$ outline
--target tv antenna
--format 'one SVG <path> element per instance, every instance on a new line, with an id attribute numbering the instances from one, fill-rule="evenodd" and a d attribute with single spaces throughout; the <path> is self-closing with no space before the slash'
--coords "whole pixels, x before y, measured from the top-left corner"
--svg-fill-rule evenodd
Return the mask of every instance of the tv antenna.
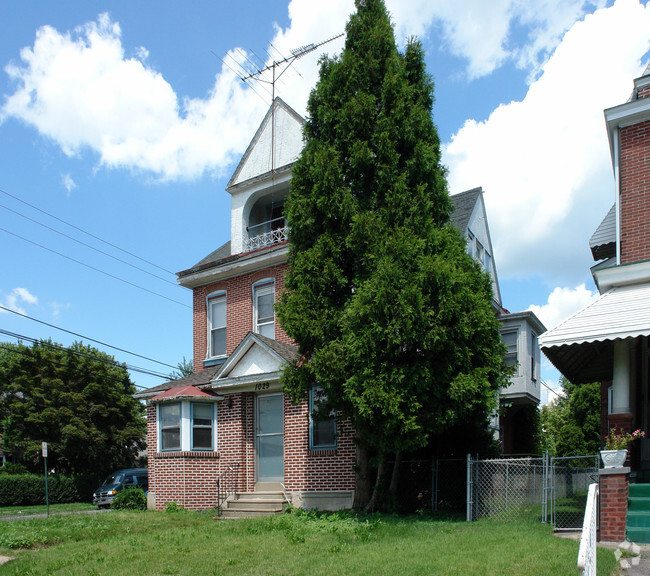
<path id="1" fill-rule="evenodd" d="M 271 64 L 239 78 L 244 82 L 250 79 L 254 79 L 260 82 L 271 84 L 272 90 L 272 103 L 275 99 L 275 84 L 279 79 L 289 68 L 296 60 L 314 51 L 321 46 L 341 37 L 344 33 L 340 33 L 325 40 L 317 43 L 312 43 L 290 50 L 291 55 L 278 60 L 274 60 Z M 263 78 L 264 73 L 272 70 L 272 78 L 270 81 Z"/>

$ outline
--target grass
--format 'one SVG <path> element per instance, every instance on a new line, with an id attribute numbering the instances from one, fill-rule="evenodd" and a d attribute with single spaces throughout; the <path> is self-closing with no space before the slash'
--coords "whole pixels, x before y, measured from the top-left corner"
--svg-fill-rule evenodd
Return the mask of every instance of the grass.
<path id="1" fill-rule="evenodd" d="M 473 576 L 495 574 L 549 576 L 575 575 L 578 546 L 576 542 L 555 537 L 547 525 L 527 520 L 499 523 L 487 520 L 472 523 L 423 517 L 361 516 L 350 514 L 296 513 L 261 519 L 215 521 L 211 513 L 177 512 L 112 512 L 98 515 L 72 515 L 4 523 L 0 527 L 0 553 L 16 556 L 15 560 L 0 567 L 0 574 L 41 575 L 87 574 L 92 575 L 291 575 L 295 574 L 332 575 L 416 575 L 435 574 Z M 613 575 L 616 563 L 612 550 L 599 549 L 599 575 Z"/>
<path id="2" fill-rule="evenodd" d="M 40 505 L 38 506 L 22 506 L 0 507 L 0 517 L 19 515 L 44 514 L 47 512 L 47 505 Z M 65 512 L 76 512 L 86 510 L 92 510 L 97 508 L 89 503 L 70 503 L 68 504 L 51 504 L 49 507 L 50 514 L 55 514 Z"/>

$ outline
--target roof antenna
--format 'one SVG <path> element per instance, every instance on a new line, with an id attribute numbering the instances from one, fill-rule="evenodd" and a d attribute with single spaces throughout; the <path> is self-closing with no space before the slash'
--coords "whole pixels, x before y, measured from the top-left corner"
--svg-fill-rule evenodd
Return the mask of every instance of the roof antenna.
<path id="1" fill-rule="evenodd" d="M 321 46 L 341 37 L 344 33 L 340 33 L 325 40 L 317 43 L 312 43 L 290 50 L 291 55 L 279 60 L 275 60 L 269 65 L 254 72 L 240 77 L 243 82 L 252 79 L 272 85 L 272 108 L 275 102 L 275 84 L 296 60 L 314 51 Z M 271 145 L 271 174 L 274 175 L 275 155 L 275 110 L 272 110 L 271 117 L 272 124 Z M 272 77 L 271 81 L 263 79 L 261 75 L 270 70 L 272 71 Z"/>

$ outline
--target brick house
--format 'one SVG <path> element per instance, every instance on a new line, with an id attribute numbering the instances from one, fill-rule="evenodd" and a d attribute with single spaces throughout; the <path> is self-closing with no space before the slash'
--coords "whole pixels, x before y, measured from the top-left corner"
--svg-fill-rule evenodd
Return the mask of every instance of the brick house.
<path id="1" fill-rule="evenodd" d="M 590 269 L 600 295 L 595 301 L 543 335 L 540 340 L 543 351 L 558 369 L 574 384 L 601 381 L 601 433 L 603 438 L 613 426 L 629 431 L 639 428 L 647 432 L 650 418 L 650 183 L 650 64 L 642 76 L 634 81 L 634 91 L 628 102 L 604 111 L 613 167 L 616 193 L 615 202 L 590 239 L 590 247 L 596 264 Z M 637 471 L 647 470 L 650 478 L 650 442 L 647 438 L 634 446 L 633 468 Z"/>
<path id="2" fill-rule="evenodd" d="M 162 509 L 169 502 L 177 502 L 188 508 L 207 508 L 217 506 L 216 479 L 235 476 L 235 493 L 276 492 L 297 506 L 337 509 L 351 506 L 354 498 L 355 437 L 349 423 L 335 416 L 319 422 L 310 417 L 321 392 L 317 387 L 296 406 L 281 392 L 280 375 L 283 365 L 297 358 L 297 348 L 275 319 L 273 305 L 276 295 L 282 292 L 287 269 L 288 231 L 281 209 L 289 191 L 292 166 L 301 152 L 303 119 L 279 98 L 275 99 L 226 188 L 231 197 L 231 239 L 189 269 L 178 273 L 178 283 L 193 290 L 193 327 L 194 375 L 137 393 L 137 397 L 147 401 L 150 506 Z M 500 294 L 481 188 L 453 196 L 456 209 L 451 219 L 466 238 L 468 250 L 493 277 L 495 314 L 500 315 L 509 350 L 509 361 L 520 367 L 512 385 L 503 393 L 510 405 L 537 405 L 539 396 L 537 336 L 545 329 L 532 313 L 509 314 L 501 307 Z M 502 434 L 517 436 L 510 422 L 501 422 Z"/>

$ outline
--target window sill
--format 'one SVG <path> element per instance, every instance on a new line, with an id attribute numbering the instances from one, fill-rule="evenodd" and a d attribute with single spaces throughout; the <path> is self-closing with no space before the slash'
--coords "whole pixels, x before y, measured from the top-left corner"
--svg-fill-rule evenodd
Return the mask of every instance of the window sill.
<path id="1" fill-rule="evenodd" d="M 152 458 L 157 459 L 180 458 L 205 459 L 219 459 L 220 457 L 219 453 L 215 451 L 169 451 L 167 452 L 158 452 L 151 454 Z"/>
<path id="2" fill-rule="evenodd" d="M 308 456 L 313 457 L 327 457 L 336 456 L 337 452 L 337 448 L 322 448 L 324 449 L 316 448 L 310 448 L 308 452 Z"/>
<path id="3" fill-rule="evenodd" d="M 209 367 L 223 364 L 226 360 L 228 356 L 221 356 L 223 357 L 209 358 L 204 360 L 203 362 L 203 366 L 205 367 Z"/>

